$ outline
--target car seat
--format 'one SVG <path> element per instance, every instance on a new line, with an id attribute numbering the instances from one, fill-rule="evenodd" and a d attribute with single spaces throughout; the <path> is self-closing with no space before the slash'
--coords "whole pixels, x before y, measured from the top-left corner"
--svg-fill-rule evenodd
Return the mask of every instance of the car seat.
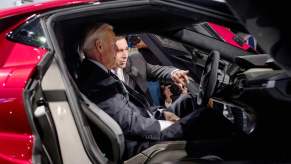
<path id="1" fill-rule="evenodd" d="M 122 130 L 116 121 L 112 118 L 105 112 L 95 104 L 89 100 L 86 96 L 81 93 L 76 83 L 78 78 L 79 72 L 79 67 L 81 63 L 84 58 L 84 54 L 80 51 L 79 46 L 75 45 L 75 52 L 70 52 L 66 58 L 70 57 L 70 60 L 66 60 L 66 65 L 68 66 L 70 74 L 69 77 L 72 78 L 71 83 L 76 91 L 78 97 L 80 101 L 80 106 L 85 119 L 89 126 L 90 131 L 92 132 L 92 136 L 87 136 L 96 143 L 97 147 L 94 149 L 99 149 L 103 153 L 103 157 L 107 159 L 108 163 L 124 163 L 128 164 L 143 163 L 160 163 L 166 161 L 176 162 L 187 159 L 189 155 L 187 146 L 192 142 L 180 141 L 171 141 L 161 142 L 151 147 L 150 147 L 136 155 L 124 161 L 123 157 L 125 150 L 125 139 Z"/>

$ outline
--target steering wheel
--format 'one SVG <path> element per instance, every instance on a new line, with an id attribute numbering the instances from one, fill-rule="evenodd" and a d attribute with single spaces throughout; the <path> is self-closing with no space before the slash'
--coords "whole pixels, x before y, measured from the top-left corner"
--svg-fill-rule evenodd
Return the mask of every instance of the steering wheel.
<path id="1" fill-rule="evenodd" d="M 209 55 L 208 56 L 201 78 L 199 87 L 198 91 L 197 100 L 197 104 L 200 105 L 205 105 L 208 103 L 208 99 L 213 95 L 216 85 L 217 81 L 217 73 L 219 64 L 220 54 L 218 51 L 211 51 Z"/>

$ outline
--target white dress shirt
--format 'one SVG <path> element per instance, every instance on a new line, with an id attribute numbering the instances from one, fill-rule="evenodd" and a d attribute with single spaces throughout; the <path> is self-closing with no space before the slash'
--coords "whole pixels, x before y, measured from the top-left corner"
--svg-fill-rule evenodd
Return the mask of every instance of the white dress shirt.
<path id="1" fill-rule="evenodd" d="M 119 68 L 115 69 L 112 69 L 111 72 L 115 74 L 121 81 L 125 82 L 124 73 L 123 74 L 123 69 Z"/>

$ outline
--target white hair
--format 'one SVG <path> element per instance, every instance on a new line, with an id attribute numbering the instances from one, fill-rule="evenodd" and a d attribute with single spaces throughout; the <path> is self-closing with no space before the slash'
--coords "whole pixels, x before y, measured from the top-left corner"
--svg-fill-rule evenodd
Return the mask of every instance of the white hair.
<path id="1" fill-rule="evenodd" d="M 113 27 L 111 25 L 104 23 L 100 24 L 97 24 L 90 28 L 87 32 L 85 36 L 84 43 L 83 41 L 82 49 L 85 54 L 89 54 L 92 49 L 94 49 L 95 45 L 95 41 L 99 39 L 102 39 L 103 36 L 105 31 L 108 30 L 113 30 Z"/>

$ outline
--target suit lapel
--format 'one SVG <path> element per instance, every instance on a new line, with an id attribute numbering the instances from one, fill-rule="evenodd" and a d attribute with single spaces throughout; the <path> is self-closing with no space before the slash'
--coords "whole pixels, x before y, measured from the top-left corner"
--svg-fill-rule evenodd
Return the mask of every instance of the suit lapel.
<path id="1" fill-rule="evenodd" d="M 136 77 L 137 79 L 136 80 L 137 84 L 141 91 L 145 93 L 147 89 L 147 81 L 146 81 L 141 77 Z"/>
<path id="2" fill-rule="evenodd" d="M 128 72 L 127 74 L 124 70 L 123 74 L 124 72 L 124 80 L 126 81 L 124 81 L 126 85 L 131 86 L 130 83 L 130 78 L 128 74 Z"/>

